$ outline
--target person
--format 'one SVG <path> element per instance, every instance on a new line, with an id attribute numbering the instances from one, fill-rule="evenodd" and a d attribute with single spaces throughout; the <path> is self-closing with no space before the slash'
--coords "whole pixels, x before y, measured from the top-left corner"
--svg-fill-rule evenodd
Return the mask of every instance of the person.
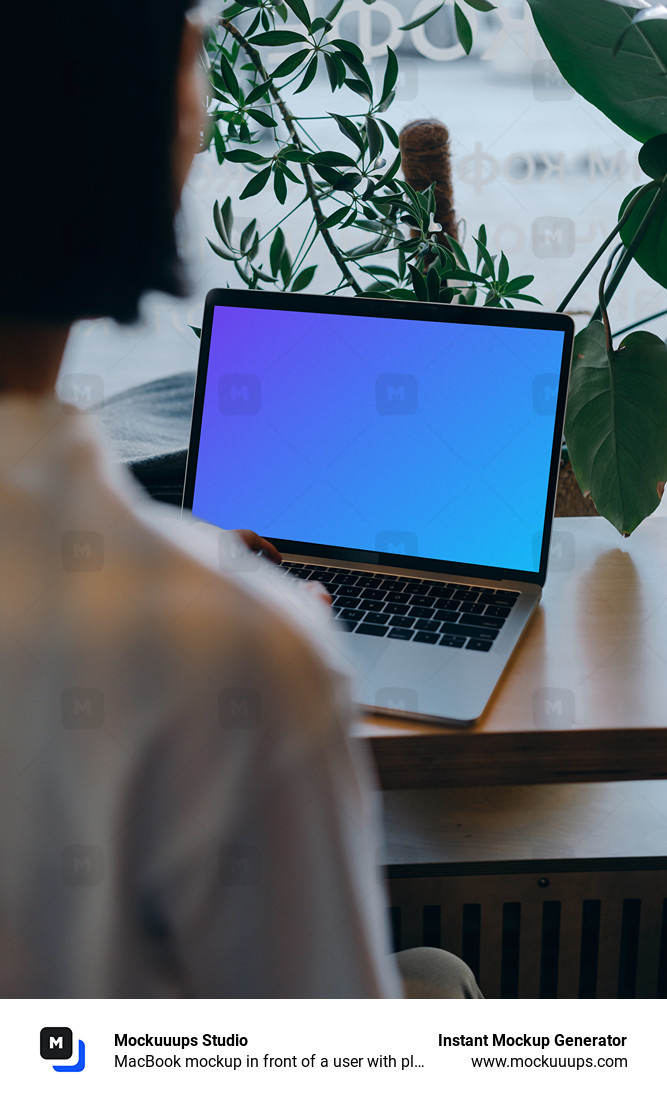
<path id="1" fill-rule="evenodd" d="M 373 863 L 376 844 L 365 761 L 350 734 L 353 718 L 342 639 L 331 626 L 325 602 L 270 563 L 276 551 L 252 532 L 219 532 L 151 502 L 109 458 L 89 416 L 58 400 L 54 390 L 71 325 L 80 318 L 106 316 L 131 323 L 147 289 L 182 294 L 184 282 L 173 225 L 182 188 L 200 140 L 199 34 L 184 0 L 66 0 L 32 6 L 30 22 L 16 5 L 4 14 L 0 72 L 6 164 L 1 186 L 5 219 L 0 330 L 0 997 L 394 997 L 403 995 L 400 973 L 415 995 L 479 996 L 471 971 L 442 951 L 407 952 L 396 962 L 388 953 L 384 901 Z M 48 80 L 25 67 L 25 44 L 36 27 L 49 48 Z"/>

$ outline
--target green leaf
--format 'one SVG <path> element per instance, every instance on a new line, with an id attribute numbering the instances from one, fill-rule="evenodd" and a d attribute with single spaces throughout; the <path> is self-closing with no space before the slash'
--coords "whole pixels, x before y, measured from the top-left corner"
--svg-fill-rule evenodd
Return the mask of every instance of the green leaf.
<path id="1" fill-rule="evenodd" d="M 266 81 L 258 84 L 249 91 L 246 97 L 246 105 L 249 105 L 267 96 L 271 82 L 271 80 Z"/>
<path id="2" fill-rule="evenodd" d="M 371 161 L 374 161 L 382 151 L 384 144 L 383 136 L 379 126 L 370 114 L 368 114 L 365 121 L 369 157 Z"/>
<path id="3" fill-rule="evenodd" d="M 286 161 L 302 163 L 308 162 L 310 160 L 311 154 L 294 146 L 283 146 L 280 151 L 280 157 Z"/>
<path id="4" fill-rule="evenodd" d="M 253 273 L 257 279 L 264 282 L 275 283 L 277 279 L 266 274 L 259 268 L 253 266 L 252 269 Z"/>
<path id="5" fill-rule="evenodd" d="M 395 52 L 389 47 L 387 47 L 387 59 L 380 101 L 382 103 L 395 87 L 398 74 L 398 62 Z"/>
<path id="6" fill-rule="evenodd" d="M 232 19 L 246 10 L 245 4 L 233 3 L 228 7 L 222 10 L 222 16 L 226 19 Z"/>
<path id="7" fill-rule="evenodd" d="M 277 120 L 267 113 L 251 107 L 247 113 L 258 124 L 267 128 L 273 128 L 278 125 Z"/>
<path id="8" fill-rule="evenodd" d="M 254 34 L 258 27 L 260 23 L 262 13 L 258 12 L 252 21 L 248 28 L 246 32 L 246 37 L 250 38 Z"/>
<path id="9" fill-rule="evenodd" d="M 484 268 L 490 277 L 494 277 L 495 271 L 495 257 L 492 256 L 482 241 L 478 238 L 472 237 L 478 247 L 478 252 L 481 256 L 484 262 Z"/>
<path id="10" fill-rule="evenodd" d="M 287 187 L 284 174 L 277 166 L 274 170 L 274 192 L 278 201 L 282 206 L 285 202 L 287 197 Z"/>
<path id="11" fill-rule="evenodd" d="M 284 0 L 287 5 L 296 16 L 308 29 L 310 32 L 311 26 L 311 21 L 309 12 L 303 0 Z"/>
<path id="12" fill-rule="evenodd" d="M 345 116 L 331 113 L 331 117 L 335 120 L 341 133 L 354 143 L 362 154 L 365 152 L 365 146 L 363 138 L 356 125 L 349 119 Z"/>
<path id="13" fill-rule="evenodd" d="M 237 257 L 231 252 L 207 238 L 207 240 L 212 250 L 221 258 L 228 260 L 235 260 Z"/>
<path id="14" fill-rule="evenodd" d="M 530 275 L 523 276 L 519 276 L 508 282 L 505 288 L 505 292 L 513 294 L 521 290 L 534 281 L 534 276 Z"/>
<path id="15" fill-rule="evenodd" d="M 233 219 L 232 202 L 231 197 L 228 196 L 223 203 L 221 210 L 222 219 L 229 243 L 231 242 L 233 226 Z"/>
<path id="16" fill-rule="evenodd" d="M 289 251 L 285 248 L 281 257 L 279 270 L 283 283 L 285 290 L 291 279 L 292 263 Z"/>
<path id="17" fill-rule="evenodd" d="M 377 182 L 376 187 L 379 188 L 387 184 L 397 173 L 401 165 L 401 154 L 399 153 L 394 160 L 386 172 L 381 176 Z"/>
<path id="18" fill-rule="evenodd" d="M 667 19 L 667 10 L 664 4 L 655 4 L 657 6 L 637 12 L 633 17 L 631 23 L 622 33 L 615 47 L 614 53 L 617 52 L 629 31 L 630 31 L 639 24 L 647 21 L 662 20 Z M 629 6 L 636 7 L 640 5 L 636 3 L 632 3 L 632 0 L 628 0 L 625 6 Z M 610 0 L 615 4 L 619 0 Z M 650 1 L 646 0 L 646 4 Z"/>
<path id="19" fill-rule="evenodd" d="M 240 149 L 235 150 L 227 150 L 225 153 L 225 160 L 234 163 L 247 163 L 260 164 L 265 163 L 270 159 L 250 150 Z"/>
<path id="20" fill-rule="evenodd" d="M 466 273 L 466 277 L 470 275 L 468 261 L 463 250 L 456 240 L 448 234 L 445 234 L 448 247 L 453 253 L 457 261 L 461 267 Z"/>
<path id="21" fill-rule="evenodd" d="M 604 0 L 528 0 L 538 30 L 563 77 L 581 95 L 598 108 L 615 124 L 642 143 L 667 131 L 667 82 L 664 75 L 667 65 L 667 23 L 663 21 L 648 22 L 629 33 L 615 56 L 614 49 L 621 34 L 631 22 L 631 15 L 626 9 Z"/>
<path id="22" fill-rule="evenodd" d="M 345 86 L 349 87 L 352 91 L 361 96 L 370 104 L 372 103 L 373 96 L 366 83 L 356 78 L 347 78 L 344 82 Z"/>
<path id="23" fill-rule="evenodd" d="M 651 278 L 655 279 L 661 286 L 667 287 L 667 195 L 663 195 L 656 210 L 652 215 L 649 228 L 637 248 L 634 257 L 637 262 Z M 656 196 L 656 191 L 650 191 L 641 197 L 620 232 L 621 239 L 628 248 L 643 219 Z M 624 199 L 619 212 L 620 217 L 639 188 L 636 188 Z"/>
<path id="24" fill-rule="evenodd" d="M 243 231 L 240 238 L 240 250 L 244 253 L 248 250 L 250 242 L 256 227 L 256 219 L 252 219 Z"/>
<path id="25" fill-rule="evenodd" d="M 313 154 L 310 158 L 310 163 L 314 165 L 341 166 L 356 168 L 357 166 L 356 161 L 347 155 L 336 151 L 324 151 Z"/>
<path id="26" fill-rule="evenodd" d="M 343 53 L 348 53 L 357 58 L 357 60 L 363 63 L 364 57 L 363 53 L 359 46 L 349 40 L 341 39 L 333 39 L 330 44 L 336 47 Z"/>
<path id="27" fill-rule="evenodd" d="M 607 353 L 603 324 L 595 320 L 576 337 L 565 430 L 569 455 L 582 492 L 590 494 L 598 510 L 623 534 L 630 534 L 658 505 L 657 483 L 667 479 L 667 348 L 660 338 L 648 332 L 634 332 L 625 337 L 616 351 Z"/>
<path id="28" fill-rule="evenodd" d="M 408 269 L 410 273 L 415 294 L 419 301 L 428 301 L 428 290 L 426 281 L 415 265 L 408 265 Z"/>
<path id="29" fill-rule="evenodd" d="M 531 302 L 535 304 L 542 305 L 541 300 L 533 296 L 519 293 L 513 293 L 510 295 L 505 292 L 504 297 L 510 297 L 510 296 L 516 300 L 521 300 Z"/>
<path id="30" fill-rule="evenodd" d="M 469 55 L 473 44 L 473 36 L 472 29 L 468 20 L 458 3 L 454 3 L 454 9 L 456 30 L 459 41 L 466 54 Z"/>
<path id="31" fill-rule="evenodd" d="M 291 289 L 294 293 L 304 289 L 309 285 L 313 278 L 317 268 L 317 264 L 303 269 L 297 276 L 292 284 Z"/>
<path id="32" fill-rule="evenodd" d="M 319 228 L 322 229 L 328 229 L 338 224 L 348 215 L 349 207 L 342 206 L 327 217 Z"/>
<path id="33" fill-rule="evenodd" d="M 332 29 L 332 23 L 324 17 L 318 17 L 313 20 L 311 28 L 311 35 L 322 31 L 327 32 Z"/>
<path id="34" fill-rule="evenodd" d="M 220 70 L 220 74 L 226 88 L 234 99 L 238 99 L 239 93 L 239 86 L 238 81 L 230 63 L 222 51 L 218 58 L 218 63 Z"/>
<path id="35" fill-rule="evenodd" d="M 294 174 L 285 162 L 280 163 L 280 168 L 285 177 L 291 181 L 297 184 L 302 184 L 304 181 Z"/>
<path id="36" fill-rule="evenodd" d="M 400 26 L 399 29 L 405 31 L 413 29 L 425 23 L 437 13 L 444 5 L 444 0 L 442 2 L 422 16 L 405 25 Z"/>
<path id="37" fill-rule="evenodd" d="M 396 95 L 396 90 L 394 90 L 389 93 L 389 95 L 378 104 L 376 108 L 377 112 L 382 112 L 386 111 L 393 101 Z"/>
<path id="38" fill-rule="evenodd" d="M 277 276 L 283 254 L 285 250 L 285 237 L 282 229 L 279 225 L 277 228 L 270 246 L 269 257 L 271 271 L 273 276 Z"/>
<path id="39" fill-rule="evenodd" d="M 501 252 L 501 256 L 498 268 L 498 282 L 503 285 L 506 285 L 509 274 L 509 263 L 504 252 Z"/>
<path id="40" fill-rule="evenodd" d="M 373 93 L 373 89 L 372 82 L 365 66 L 356 56 L 348 53 L 343 53 L 343 59 L 347 67 L 353 72 L 372 97 Z"/>
<path id="41" fill-rule="evenodd" d="M 194 325 L 189 325 L 189 326 L 197 338 L 201 338 L 201 331 L 202 331 L 201 327 L 193 326 Z"/>
<path id="42" fill-rule="evenodd" d="M 396 281 L 399 276 L 392 269 L 378 265 L 369 265 L 362 268 L 368 274 L 379 276 L 385 276 Z"/>
<path id="43" fill-rule="evenodd" d="M 217 231 L 220 238 L 228 247 L 232 247 L 231 240 L 231 217 L 229 220 L 229 229 L 227 226 L 225 216 L 225 206 L 221 212 L 218 201 L 215 201 L 213 211 L 214 223 Z M 225 201 L 225 205 L 230 202 L 229 198 Z"/>
<path id="44" fill-rule="evenodd" d="M 465 0 L 467 5 L 478 11 L 487 12 L 496 9 L 496 6 L 488 0 Z"/>
<path id="45" fill-rule="evenodd" d="M 240 199 L 251 197 L 259 193 L 267 183 L 271 173 L 271 168 L 270 166 L 263 169 L 253 176 L 240 195 Z"/>
<path id="46" fill-rule="evenodd" d="M 271 75 L 273 79 L 281 79 L 289 75 L 297 69 L 306 59 L 309 55 L 311 51 L 306 49 L 295 52 L 281 62 Z"/>
<path id="47" fill-rule="evenodd" d="M 333 6 L 326 14 L 324 18 L 328 21 L 333 21 L 333 20 L 343 6 L 344 0 L 338 0 Z"/>
<path id="48" fill-rule="evenodd" d="M 441 281 L 437 271 L 432 264 L 427 271 L 426 281 L 429 300 L 433 301 L 437 301 L 439 296 L 440 286 Z"/>
<path id="49" fill-rule="evenodd" d="M 651 139 L 643 145 L 638 154 L 639 165 L 646 175 L 654 179 L 662 179 L 667 173 L 667 134 L 661 134 Z"/>
<path id="50" fill-rule="evenodd" d="M 295 94 L 305 90 L 314 80 L 317 72 L 318 62 L 318 56 L 316 53 L 312 58 L 307 67 L 303 78 L 299 86 L 295 90 Z"/>
<path id="51" fill-rule="evenodd" d="M 271 30 L 254 36 L 250 41 L 252 45 L 269 46 L 280 46 L 287 45 L 299 42 L 306 42 L 307 40 L 305 36 L 297 32 L 282 30 Z"/>
<path id="52" fill-rule="evenodd" d="M 395 148 L 399 148 L 399 140 L 398 135 L 393 127 L 383 119 L 379 119 L 380 124 L 384 129 L 391 143 Z"/>
<path id="53" fill-rule="evenodd" d="M 331 90 L 333 93 L 339 85 L 339 75 L 332 55 L 326 52 L 325 51 L 324 57 Z"/>

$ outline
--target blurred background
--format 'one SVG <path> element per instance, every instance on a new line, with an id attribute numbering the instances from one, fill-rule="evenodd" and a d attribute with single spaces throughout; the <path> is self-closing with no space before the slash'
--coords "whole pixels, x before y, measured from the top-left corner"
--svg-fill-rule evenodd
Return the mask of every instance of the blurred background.
<path id="1" fill-rule="evenodd" d="M 484 222 L 492 252 L 506 251 L 512 275 L 535 274 L 535 283 L 527 290 L 553 310 L 617 219 L 623 197 L 644 179 L 636 161 L 639 145 L 566 86 L 541 43 L 525 0 L 498 0 L 498 10 L 483 14 L 464 8 L 475 33 L 471 56 L 466 56 L 454 32 L 452 0 L 427 24 L 405 32 L 398 28 L 435 7 L 435 0 L 379 0 L 369 7 L 360 0 L 348 0 L 335 23 L 336 34 L 360 45 L 377 85 L 381 86 L 388 44 L 397 52 L 400 68 L 396 97 L 384 116 L 396 130 L 415 119 L 437 117 L 450 130 L 455 206 L 464 246 Z M 106 320 L 83 322 L 75 328 L 61 378 L 75 372 L 99 377 L 98 395 L 106 398 L 134 385 L 197 367 L 198 341 L 189 326 L 201 324 L 204 296 L 211 287 L 242 284 L 231 265 L 215 256 L 206 240 L 214 237 L 212 204 L 232 195 L 236 229 L 256 217 L 260 233 L 268 232 L 285 213 L 270 189 L 240 203 L 238 196 L 250 177 L 243 164 L 219 165 L 213 151 L 198 155 L 184 194 L 182 236 L 191 271 L 191 296 L 179 303 L 158 294 L 146 300 L 142 323 L 125 330 Z M 324 74 L 293 104 L 302 110 L 305 99 L 311 119 L 303 124 L 324 148 L 351 149 L 326 112 L 359 114 L 365 104 L 345 88 L 333 95 Z M 667 306 L 666 293 L 633 264 L 609 311 L 614 332 Z M 320 266 L 308 292 L 328 292 L 336 283 L 333 261 L 318 240 L 308 258 Z M 598 301 L 595 271 L 569 305 L 582 325 Z M 293 255 L 306 227 L 306 215 L 299 210 L 282 226 Z M 662 336 L 667 335 L 667 317 L 643 326 Z M 325 14 L 331 0 L 311 0 L 311 14 Z M 269 61 L 278 62 L 289 51 L 274 50 Z M 359 243 L 359 231 L 350 230 L 350 244 Z"/>

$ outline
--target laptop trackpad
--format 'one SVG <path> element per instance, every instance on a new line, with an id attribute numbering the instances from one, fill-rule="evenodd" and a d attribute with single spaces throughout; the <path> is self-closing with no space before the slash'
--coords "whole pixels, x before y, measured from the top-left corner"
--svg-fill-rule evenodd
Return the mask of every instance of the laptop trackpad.
<path id="1" fill-rule="evenodd" d="M 346 637 L 346 648 L 357 672 L 355 695 L 357 701 L 366 707 L 411 713 L 436 720 L 469 723 L 479 718 L 494 688 L 506 659 L 494 654 L 376 638 L 352 634 Z"/>

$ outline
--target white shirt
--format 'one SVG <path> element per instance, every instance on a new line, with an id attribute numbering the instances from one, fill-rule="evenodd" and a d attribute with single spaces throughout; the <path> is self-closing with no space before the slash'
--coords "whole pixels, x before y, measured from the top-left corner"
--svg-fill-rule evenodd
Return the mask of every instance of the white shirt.
<path id="1" fill-rule="evenodd" d="M 327 610 L 278 570 L 241 549 L 236 536 L 181 519 L 172 509 L 152 504 L 96 443 L 94 421 L 54 399 L 5 397 L 0 409 L 0 997 L 373 997 L 401 995 L 398 975 L 388 953 L 384 897 L 374 868 L 375 831 L 369 812 L 365 766 L 349 733 L 353 713 L 338 633 L 327 623 Z"/>

